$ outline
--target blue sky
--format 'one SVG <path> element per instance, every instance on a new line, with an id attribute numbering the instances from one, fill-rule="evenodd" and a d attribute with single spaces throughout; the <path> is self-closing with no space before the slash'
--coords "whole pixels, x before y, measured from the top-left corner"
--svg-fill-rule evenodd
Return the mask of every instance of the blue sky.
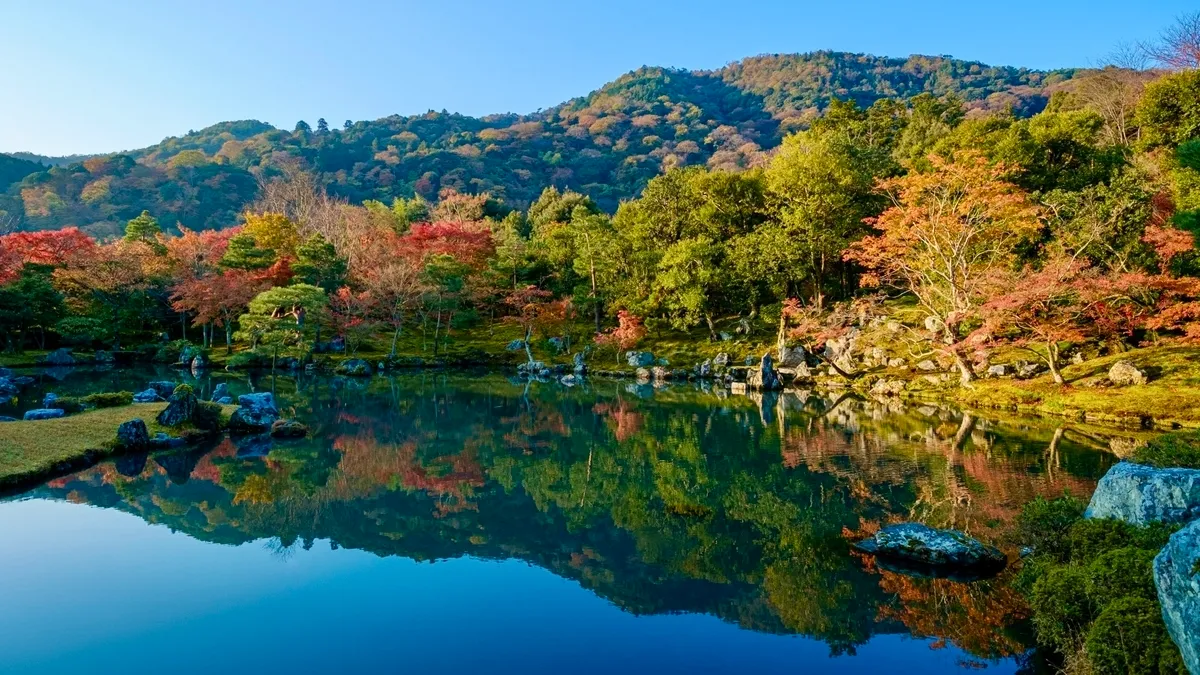
<path id="1" fill-rule="evenodd" d="M 1195 1 L 1007 0 L 996 2 L 832 2 L 828 0 L 596 0 L 580 2 L 539 0 L 339 1 L 183 0 L 0 0 L 0 151 L 28 150 L 45 154 L 94 153 L 141 147 L 220 121 L 253 118 L 290 128 L 300 119 L 326 118 L 331 124 L 439 109 L 478 115 L 494 112 L 530 112 L 587 92 L 642 64 L 711 69 L 753 54 L 831 49 L 900 56 L 916 53 L 943 54 L 995 64 L 1048 68 L 1096 63 L 1117 44 L 1152 37 L 1179 14 L 1196 9 Z"/>

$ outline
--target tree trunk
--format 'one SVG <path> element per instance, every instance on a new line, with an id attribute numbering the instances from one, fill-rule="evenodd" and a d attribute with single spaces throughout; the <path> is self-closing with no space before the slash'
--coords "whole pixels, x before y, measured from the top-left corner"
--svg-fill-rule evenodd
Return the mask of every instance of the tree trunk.
<path id="1" fill-rule="evenodd" d="M 1047 343 L 1046 347 L 1047 351 L 1047 363 L 1054 383 L 1061 386 L 1066 384 L 1064 379 L 1058 366 L 1059 356 L 1059 349 L 1057 343 Z"/>
<path id="2" fill-rule="evenodd" d="M 225 323 L 225 330 L 226 352 L 228 354 L 232 354 L 232 326 L 231 322 L 227 321 Z"/>
<path id="3" fill-rule="evenodd" d="M 530 342 L 532 335 L 532 326 L 528 326 L 525 331 L 524 346 L 526 353 L 527 353 L 528 363 L 533 363 L 534 359 L 532 355 Z"/>
<path id="4" fill-rule="evenodd" d="M 710 314 L 706 313 L 704 315 L 705 322 L 710 334 L 710 340 L 717 341 L 718 337 L 716 333 L 714 323 Z"/>
<path id="5" fill-rule="evenodd" d="M 975 377 L 974 373 L 970 366 L 958 349 L 954 347 L 947 348 L 954 360 L 956 365 L 960 372 L 960 384 L 964 387 L 970 388 Z"/>
<path id="6" fill-rule="evenodd" d="M 401 329 L 399 325 L 397 325 L 394 331 L 390 350 L 389 359 L 395 359 L 396 356 L 397 344 Z"/>

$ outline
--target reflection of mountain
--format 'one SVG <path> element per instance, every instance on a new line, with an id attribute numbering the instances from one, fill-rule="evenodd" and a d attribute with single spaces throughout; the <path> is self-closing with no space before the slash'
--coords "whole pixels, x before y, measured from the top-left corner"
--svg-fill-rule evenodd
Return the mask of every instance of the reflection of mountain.
<path id="1" fill-rule="evenodd" d="M 798 398 L 719 398 L 680 388 L 636 396 L 616 383 L 597 384 L 597 390 L 536 388 L 528 395 L 501 379 L 452 380 L 415 377 L 351 385 L 334 379 L 287 383 L 284 403 L 314 428 L 314 439 L 275 448 L 265 457 L 250 456 L 228 439 L 213 450 L 143 458 L 131 457 L 47 484 L 35 493 L 123 510 L 206 541 L 230 544 L 275 537 L 284 548 L 326 538 L 338 546 L 423 560 L 464 556 L 522 559 L 573 580 L 631 613 L 704 612 L 759 631 L 806 634 L 825 640 L 836 650 L 852 649 L 874 633 L 904 630 L 946 639 L 985 659 L 1014 654 L 1023 647 L 1001 630 L 1024 611 L 1001 582 L 969 586 L 883 577 L 849 554 L 844 533 L 908 517 L 957 526 L 997 540 L 1021 503 L 1038 493 L 1087 490 L 1104 467 L 1102 456 L 1061 439 L 1051 447 L 1053 432 L 998 426 L 933 409 L 903 415 L 861 402 Z M 982 614 L 994 617 L 990 622 L 961 619 Z"/>

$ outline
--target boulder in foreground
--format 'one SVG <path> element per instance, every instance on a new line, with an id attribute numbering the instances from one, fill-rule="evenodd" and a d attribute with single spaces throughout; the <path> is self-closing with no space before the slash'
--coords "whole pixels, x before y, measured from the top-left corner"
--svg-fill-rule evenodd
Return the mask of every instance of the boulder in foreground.
<path id="1" fill-rule="evenodd" d="M 1102 519 L 1119 519 L 1135 525 L 1144 525 L 1155 522 L 1178 523 L 1188 522 L 1200 516 L 1200 470 L 1181 468 L 1159 468 L 1128 462 L 1121 462 L 1112 467 L 1101 479 L 1085 512 L 1085 518 Z"/>
<path id="2" fill-rule="evenodd" d="M 901 523 L 884 527 L 872 537 L 856 543 L 855 547 L 861 551 L 872 554 L 883 560 L 895 563 L 899 571 L 915 572 L 932 576 L 984 576 L 998 572 L 1007 564 L 1006 556 L 999 550 L 970 537 L 956 530 L 936 529 L 917 523 Z"/>
<path id="3" fill-rule="evenodd" d="M 1200 558 L 1200 520 L 1173 534 L 1167 546 L 1154 558 L 1154 579 L 1163 618 L 1172 639 L 1178 647 L 1189 672 L 1200 673 L 1200 575 L 1197 563 Z"/>
<path id="4" fill-rule="evenodd" d="M 65 416 L 65 410 L 58 408 L 44 408 L 42 409 L 33 409 L 25 412 L 23 416 L 23 420 L 28 421 L 32 421 L 59 418 Z"/>

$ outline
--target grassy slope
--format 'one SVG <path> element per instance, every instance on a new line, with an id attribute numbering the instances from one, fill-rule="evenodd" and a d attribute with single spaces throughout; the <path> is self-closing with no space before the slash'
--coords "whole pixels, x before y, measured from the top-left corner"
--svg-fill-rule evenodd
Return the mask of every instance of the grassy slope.
<path id="1" fill-rule="evenodd" d="M 156 416 L 168 404 L 159 402 L 99 409 L 55 419 L 0 423 L 0 486 L 22 482 L 57 471 L 64 466 L 68 467 L 111 454 L 117 427 L 124 422 L 137 418 L 144 420 L 151 435 L 158 432 L 177 433 L 178 430 L 159 426 L 155 421 Z M 227 406 L 226 413 L 232 411 L 235 407 Z"/>
<path id="2" fill-rule="evenodd" d="M 1200 348 L 1180 347 L 1151 347 L 1091 360 L 1065 369 L 1066 386 L 1055 385 L 1048 375 L 1027 381 L 1005 380 L 987 380 L 978 382 L 973 390 L 960 390 L 955 398 L 968 407 L 996 408 L 1065 416 L 1095 422 L 1126 425 L 1140 425 L 1150 422 L 1159 427 L 1171 426 L 1200 427 Z M 1153 379 L 1146 385 L 1126 387 L 1104 386 L 1108 369 L 1117 361 L 1123 359 L 1150 371 Z"/>

